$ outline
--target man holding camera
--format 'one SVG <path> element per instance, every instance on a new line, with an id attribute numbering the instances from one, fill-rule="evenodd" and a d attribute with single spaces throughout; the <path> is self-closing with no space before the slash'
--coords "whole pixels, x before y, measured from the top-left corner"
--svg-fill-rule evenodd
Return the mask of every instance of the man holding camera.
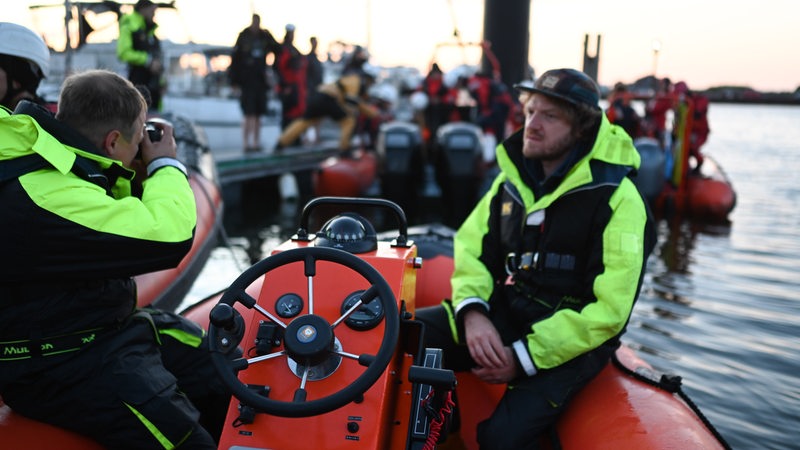
<path id="1" fill-rule="evenodd" d="M 0 390 L 3 401 L 19 414 L 91 437 L 107 448 L 122 449 L 177 448 L 216 449 L 213 435 L 221 424 L 220 418 L 200 414 L 198 407 L 224 415 L 229 397 L 213 372 L 207 352 L 203 349 L 204 333 L 200 327 L 172 313 L 138 309 L 134 275 L 175 267 L 191 248 L 196 220 L 195 202 L 185 168 L 177 159 L 172 127 L 167 122 L 154 123 L 153 140 L 145 131 L 147 104 L 142 95 L 128 80 L 110 71 L 94 70 L 70 76 L 63 84 L 56 116 L 30 102 L 22 101 L 12 114 L 0 108 L 0 202 L 4 257 L 0 259 Z M 131 193 L 137 164 L 148 174 L 139 196 Z"/>

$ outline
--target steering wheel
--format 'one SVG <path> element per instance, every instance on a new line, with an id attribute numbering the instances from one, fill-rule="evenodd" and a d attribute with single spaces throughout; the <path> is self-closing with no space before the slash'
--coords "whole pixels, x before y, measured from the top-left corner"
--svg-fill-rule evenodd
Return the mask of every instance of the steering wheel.
<path id="1" fill-rule="evenodd" d="M 368 263 L 350 253 L 332 248 L 308 246 L 287 250 L 270 256 L 250 267 L 233 282 L 210 313 L 209 340 L 212 361 L 221 379 L 237 399 L 261 412 L 284 417 L 308 417 L 332 411 L 357 399 L 375 383 L 391 361 L 397 344 L 399 333 L 399 314 L 395 296 L 383 276 Z M 306 277 L 316 276 L 316 261 L 328 261 L 342 265 L 361 275 L 371 286 L 362 294 L 361 301 L 365 304 L 378 297 L 385 312 L 385 331 L 376 355 L 365 354 L 354 355 L 334 350 L 334 329 L 358 308 L 354 305 L 332 324 L 322 317 L 314 314 L 299 315 L 286 326 L 278 318 L 258 305 L 257 300 L 246 293 L 245 289 L 265 274 L 282 266 L 299 261 L 303 262 Z M 306 402 L 307 367 L 292 402 L 270 399 L 258 393 L 239 380 L 237 373 L 255 362 L 282 356 L 290 357 L 299 363 L 323 360 L 332 353 L 356 360 L 367 369 L 349 385 L 327 396 Z M 244 333 L 244 320 L 232 307 L 237 302 L 257 311 L 273 322 L 285 328 L 284 351 L 248 359 L 241 358 L 232 361 L 225 355 L 239 343 Z"/>

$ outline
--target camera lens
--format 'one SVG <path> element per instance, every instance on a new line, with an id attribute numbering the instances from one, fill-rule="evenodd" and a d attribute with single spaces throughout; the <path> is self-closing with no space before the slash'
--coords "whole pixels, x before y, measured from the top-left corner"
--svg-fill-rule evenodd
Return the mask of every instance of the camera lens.
<path id="1" fill-rule="evenodd" d="M 155 142 L 160 141 L 163 133 L 161 129 L 156 127 L 154 124 L 148 122 L 145 125 L 145 129 L 151 142 Z"/>

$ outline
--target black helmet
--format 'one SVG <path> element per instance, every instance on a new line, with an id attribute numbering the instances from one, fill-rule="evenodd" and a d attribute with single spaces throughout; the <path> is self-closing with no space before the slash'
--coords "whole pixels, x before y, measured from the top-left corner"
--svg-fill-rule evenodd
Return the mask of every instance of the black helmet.
<path id="1" fill-rule="evenodd" d="M 599 102 L 599 89 L 596 83 L 588 76 L 584 73 L 574 69 L 555 69 L 546 72 L 537 79 L 532 87 L 529 83 L 513 85 L 517 89 L 528 92 L 536 92 L 544 95 L 562 100 L 574 105 L 585 105 L 595 109 L 600 109 Z"/>

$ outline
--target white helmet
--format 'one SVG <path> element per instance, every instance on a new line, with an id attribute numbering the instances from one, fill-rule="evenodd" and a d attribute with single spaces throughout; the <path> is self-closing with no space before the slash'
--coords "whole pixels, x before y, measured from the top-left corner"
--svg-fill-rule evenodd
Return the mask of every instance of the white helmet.
<path id="1" fill-rule="evenodd" d="M 44 42 L 41 37 L 29 29 L 18 24 L 7 22 L 0 22 L 0 53 L 25 59 L 31 62 L 40 70 L 42 75 L 46 76 L 49 71 L 50 52 L 47 46 Z"/>
<path id="2" fill-rule="evenodd" d="M 464 64 L 457 66 L 443 75 L 443 82 L 446 87 L 451 88 L 455 87 L 457 84 L 459 79 L 468 78 L 474 75 L 477 71 L 475 67 Z"/>
<path id="3" fill-rule="evenodd" d="M 420 91 L 417 91 L 410 95 L 409 100 L 412 107 L 415 111 L 421 111 L 428 107 L 429 102 L 429 98 L 425 93 Z"/>
<path id="4" fill-rule="evenodd" d="M 395 104 L 399 98 L 399 94 L 396 87 L 387 83 L 375 84 L 369 91 L 370 96 L 377 99 L 389 104 Z"/>

